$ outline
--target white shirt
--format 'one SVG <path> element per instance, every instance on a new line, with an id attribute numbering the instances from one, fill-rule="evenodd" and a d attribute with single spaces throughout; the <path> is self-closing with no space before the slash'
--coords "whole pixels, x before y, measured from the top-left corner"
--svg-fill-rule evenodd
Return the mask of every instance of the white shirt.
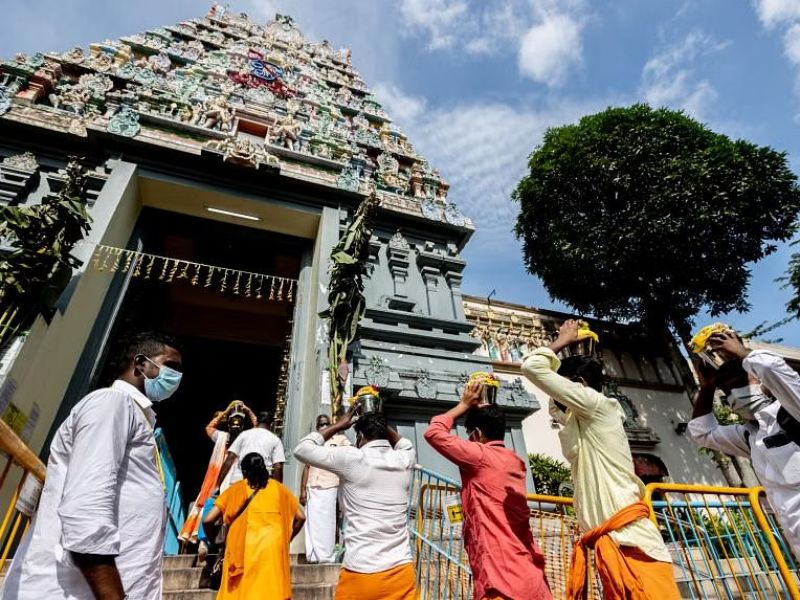
<path id="1" fill-rule="evenodd" d="M 800 447 L 792 441 L 779 447 L 767 448 L 764 443 L 765 438 L 781 432 L 777 419 L 777 413 L 782 405 L 794 418 L 800 420 L 800 377 L 780 356 L 765 350 L 758 350 L 750 353 L 742 362 L 745 370 L 758 379 L 778 399 L 755 413 L 756 421 L 744 424 L 720 425 L 712 412 L 692 420 L 688 424 L 687 435 L 699 446 L 722 452 L 728 455 L 750 457 L 755 472 L 765 489 L 769 500 L 796 555 L 800 557 Z"/>
<path id="2" fill-rule="evenodd" d="M 229 486 L 239 481 L 244 477 L 241 470 L 241 460 L 250 453 L 257 453 L 264 458 L 267 467 L 271 472 L 273 465 L 285 462 L 284 448 L 280 439 L 273 433 L 263 428 L 257 427 L 241 432 L 227 450 L 237 456 L 237 460 L 231 471 Z"/>
<path id="3" fill-rule="evenodd" d="M 344 534 L 345 552 L 343 566 L 348 570 L 361 573 L 375 573 L 385 571 L 412 561 L 407 524 L 408 501 L 415 460 L 413 444 L 405 438 L 400 439 L 393 449 L 387 440 L 372 441 L 359 448 L 325 446 L 323 438 L 319 433 L 313 432 L 301 440 L 293 452 L 297 459 L 312 466 L 327 470 L 339 476 L 341 481 L 339 496 L 346 523 Z"/>
<path id="4" fill-rule="evenodd" d="M 581 530 L 587 531 L 600 525 L 621 509 L 643 499 L 645 488 L 641 480 L 636 476 L 629 444 L 624 428 L 625 415 L 618 401 L 580 383 L 571 381 L 556 373 L 561 362 L 549 348 L 537 348 L 522 364 L 522 373 L 545 393 L 567 407 L 567 411 L 558 418 L 564 425 L 559 434 L 562 451 L 570 464 L 574 488 L 574 507 Z M 671 557 L 656 526 L 648 519 L 641 519 L 627 526 L 611 532 L 610 536 L 619 545 L 637 547 L 655 560 L 671 562 Z"/>
<path id="5" fill-rule="evenodd" d="M 70 552 L 115 556 L 124 589 L 132 600 L 156 600 L 161 598 L 163 549 L 166 520 L 165 492 L 156 460 L 156 444 L 153 434 L 154 414 L 149 400 L 134 386 L 118 380 L 110 388 L 100 389 L 88 395 L 75 406 L 57 432 L 51 445 L 46 477 L 39 507 L 28 534 L 20 544 L 0 595 L 3 599 L 48 600 L 56 599 L 85 600 L 94 597 L 83 575 L 73 562 Z"/>

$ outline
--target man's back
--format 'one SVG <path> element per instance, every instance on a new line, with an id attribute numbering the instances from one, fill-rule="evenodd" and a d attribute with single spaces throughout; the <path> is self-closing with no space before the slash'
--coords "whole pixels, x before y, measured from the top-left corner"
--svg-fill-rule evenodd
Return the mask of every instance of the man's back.
<path id="1" fill-rule="evenodd" d="M 233 474 L 231 478 L 231 483 L 241 480 L 242 476 L 239 464 L 244 457 L 251 453 L 257 453 L 264 458 L 268 468 L 272 468 L 274 464 L 284 462 L 284 451 L 281 439 L 265 428 L 257 427 L 242 432 L 230 446 L 229 451 L 237 456 Z"/>
<path id="2" fill-rule="evenodd" d="M 400 439 L 393 449 L 387 440 L 372 441 L 360 447 L 324 447 L 320 434 L 312 433 L 301 441 L 295 451 L 295 456 L 304 462 L 330 471 L 341 477 L 340 500 L 346 523 L 344 535 L 345 547 L 344 568 L 359 573 L 374 573 L 387 570 L 402 564 L 411 562 L 412 558 L 407 529 L 407 507 L 415 457 L 413 446 L 408 439 Z"/>
<path id="3" fill-rule="evenodd" d="M 451 415 L 446 414 L 433 417 L 424 437 L 432 447 L 459 467 L 462 484 L 462 498 L 464 517 L 464 543 L 472 568 L 476 599 L 496 592 L 518 600 L 537 600 L 551 597 L 543 576 L 544 560 L 533 539 L 529 521 L 529 510 L 526 497 L 526 467 L 522 459 L 498 440 L 481 443 L 461 439 L 451 431 L 455 423 Z"/>

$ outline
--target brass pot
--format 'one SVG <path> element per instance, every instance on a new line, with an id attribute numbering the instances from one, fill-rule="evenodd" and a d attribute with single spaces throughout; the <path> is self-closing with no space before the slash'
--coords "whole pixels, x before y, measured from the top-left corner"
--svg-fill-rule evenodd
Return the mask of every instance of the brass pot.
<path id="1" fill-rule="evenodd" d="M 496 387 L 484 384 L 481 391 L 481 403 L 484 404 L 494 405 L 496 403 L 498 388 Z"/>
<path id="2" fill-rule="evenodd" d="M 357 399 L 358 409 L 358 414 L 361 415 L 373 413 L 383 413 L 383 402 L 380 396 L 370 394 L 360 395 Z"/>

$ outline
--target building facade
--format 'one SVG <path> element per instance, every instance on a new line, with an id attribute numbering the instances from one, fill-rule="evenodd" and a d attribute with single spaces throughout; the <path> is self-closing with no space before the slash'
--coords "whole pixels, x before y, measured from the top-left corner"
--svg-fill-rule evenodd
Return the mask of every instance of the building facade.
<path id="1" fill-rule="evenodd" d="M 637 473 L 645 482 L 664 481 L 725 485 L 725 478 L 709 455 L 701 453 L 685 435 L 685 424 L 689 421 L 692 411 L 691 394 L 694 389 L 693 377 L 672 338 L 648 332 L 638 326 L 590 320 L 591 329 L 600 335 L 599 351 L 608 381 L 606 393 L 619 401 L 627 416 L 625 425 Z M 560 427 L 550 416 L 547 408 L 549 399 L 520 373 L 522 358 L 536 347 L 548 344 L 555 336 L 563 321 L 574 316 L 510 303 L 467 296 L 464 301 L 466 317 L 474 326 L 472 334 L 481 345 L 475 352 L 489 360 L 495 373 L 515 391 L 533 394 L 545 409 L 534 412 L 522 422 L 527 452 L 543 454 L 565 462 L 558 438 Z"/>
<path id="2" fill-rule="evenodd" d="M 37 319 L 25 336 L 8 347 L 0 368 L 0 413 L 43 457 L 54 430 L 83 394 L 113 378 L 113 350 L 131 332 L 155 328 L 175 335 L 184 343 L 185 377 L 178 395 L 158 408 L 158 415 L 188 501 L 197 491 L 211 447 L 202 429 L 216 411 L 238 398 L 256 410 L 275 410 L 285 446 L 290 448 L 309 431 L 316 415 L 329 409 L 324 377 L 327 365 L 325 309 L 330 252 L 361 201 L 373 191 L 380 199 L 365 282 L 367 310 L 349 357 L 352 387 L 371 383 L 382 387 L 390 420 L 418 445 L 420 462 L 451 475 L 455 471 L 426 446 L 420 435 L 429 417 L 456 400 L 470 372 L 490 368 L 490 360 L 476 352 L 480 345 L 465 314 L 460 288 L 465 264 L 461 253 L 474 227 L 447 196 L 448 184 L 392 122 L 352 64 L 349 51 L 307 40 L 290 17 L 280 15 L 264 26 L 215 6 L 206 17 L 61 53 L 21 55 L 0 63 L 0 202 L 14 206 L 33 204 L 61 189 L 68 155 L 79 155 L 87 169 L 91 230 L 73 253 L 82 261 L 51 317 Z M 540 407 L 534 394 L 509 383 L 498 397 L 509 413 L 508 444 L 525 454 L 521 420 Z M 284 479 L 294 488 L 300 479 L 297 463 L 289 456 Z"/>

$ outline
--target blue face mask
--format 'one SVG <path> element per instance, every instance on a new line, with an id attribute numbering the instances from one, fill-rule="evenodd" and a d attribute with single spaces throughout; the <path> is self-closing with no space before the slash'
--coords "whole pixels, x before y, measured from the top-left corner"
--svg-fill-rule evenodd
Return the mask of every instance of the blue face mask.
<path id="1" fill-rule="evenodd" d="M 173 395 L 177 389 L 182 379 L 182 374 L 174 369 L 164 365 L 160 365 L 146 356 L 145 359 L 154 365 L 159 369 L 158 375 L 153 379 L 145 377 L 145 394 L 149 400 L 155 403 L 166 399 Z"/>

